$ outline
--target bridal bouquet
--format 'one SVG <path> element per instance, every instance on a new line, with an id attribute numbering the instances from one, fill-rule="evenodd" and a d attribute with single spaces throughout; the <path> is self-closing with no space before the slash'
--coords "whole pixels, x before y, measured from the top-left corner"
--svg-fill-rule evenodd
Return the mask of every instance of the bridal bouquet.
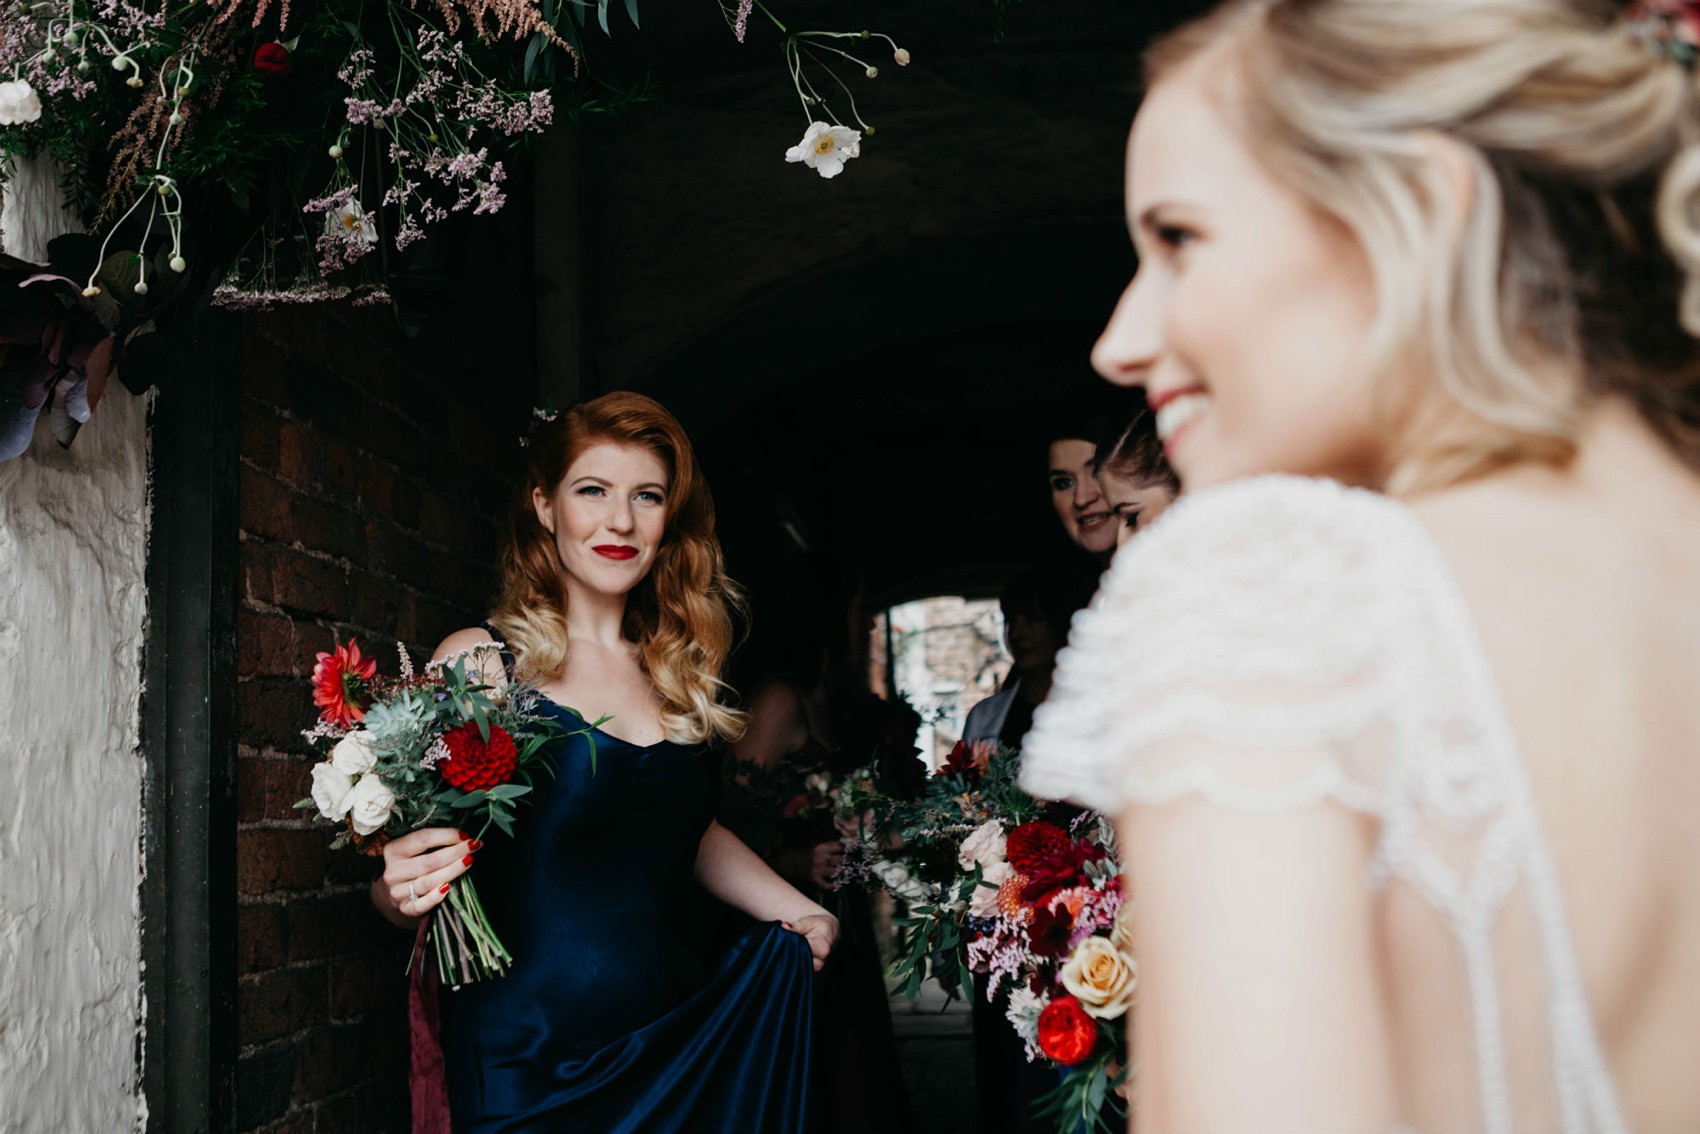
<path id="1" fill-rule="evenodd" d="M 1008 991 L 1007 1019 L 1024 1043 L 1029 1061 L 1044 1059 L 1060 1069 L 1059 1084 L 1040 1104 L 1065 1133 L 1113 1126 L 1104 1112 L 1123 1112 L 1115 1090 L 1126 1077 L 1122 1021 L 1133 1000 L 1138 972 L 1119 916 L 1122 906 L 1120 870 L 1110 824 L 1091 811 L 1057 823 L 1045 818 L 1047 805 L 1023 793 L 1016 782 L 1020 754 L 989 742 L 958 745 L 921 793 L 909 801 L 882 796 L 865 777 L 853 776 L 840 798 L 841 811 L 873 820 L 847 856 L 844 880 L 878 884 L 906 902 L 896 974 L 912 998 L 929 975 L 949 990 L 972 987 L 972 974 L 985 974 L 988 1001 Z"/>
<path id="2" fill-rule="evenodd" d="M 389 839 L 425 827 L 450 826 L 484 835 L 492 825 L 511 837 L 516 802 L 531 792 L 535 772 L 552 771 L 543 750 L 547 742 L 570 731 L 590 733 L 600 722 L 565 731 L 554 716 L 539 710 L 542 694 L 520 683 L 499 689 L 482 682 L 482 660 L 503 647 L 490 642 L 415 672 L 403 648 L 399 678 L 379 678 L 375 660 L 364 658 L 354 642 L 319 655 L 312 679 L 314 703 L 322 709 L 318 724 L 303 734 L 316 749 L 328 748 L 326 759 L 312 767 L 311 796 L 294 805 L 314 809 L 339 829 L 332 847 L 354 845 L 375 856 Z M 452 987 L 504 974 L 512 959 L 487 919 L 469 874 L 452 882 L 446 900 L 431 912 L 427 936 L 442 982 Z"/>

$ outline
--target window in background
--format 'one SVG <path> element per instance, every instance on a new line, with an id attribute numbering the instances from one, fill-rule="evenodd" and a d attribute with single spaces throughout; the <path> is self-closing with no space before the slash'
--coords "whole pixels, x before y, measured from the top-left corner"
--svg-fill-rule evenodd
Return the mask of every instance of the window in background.
<path id="1" fill-rule="evenodd" d="M 892 606 L 875 617 L 870 663 L 870 684 L 882 695 L 892 688 L 920 714 L 922 723 L 915 742 L 928 766 L 936 770 L 960 738 L 968 710 L 997 690 L 1011 663 L 1004 644 L 1002 615 L 996 599 L 970 599 L 955 594 L 919 599 Z"/>

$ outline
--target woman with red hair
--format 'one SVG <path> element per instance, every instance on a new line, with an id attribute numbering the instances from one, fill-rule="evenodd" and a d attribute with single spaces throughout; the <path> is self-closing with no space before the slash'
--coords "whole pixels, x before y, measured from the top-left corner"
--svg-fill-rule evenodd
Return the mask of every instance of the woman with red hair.
<path id="1" fill-rule="evenodd" d="M 451 635 L 435 653 L 444 659 L 500 637 L 506 647 L 485 676 L 495 686 L 517 677 L 537 687 L 566 724 L 604 719 L 603 725 L 559 742 L 517 838 L 483 850 L 452 829 L 424 830 L 390 842 L 372 900 L 390 921 L 410 926 L 440 902 L 449 882 L 482 857 L 479 885 L 515 959 L 508 975 L 445 995 L 445 1064 L 454 1129 L 479 1134 L 576 1131 L 799 1130 L 805 1113 L 813 970 L 822 965 L 839 931 L 833 916 L 797 891 L 713 819 L 718 765 L 707 749 L 742 734 L 743 714 L 721 703 L 721 670 L 731 645 L 738 591 L 724 573 L 709 491 L 679 423 L 657 403 L 634 393 L 614 393 L 574 406 L 538 429 L 530 441 L 528 474 L 501 560 L 502 593 L 488 624 Z M 762 922 L 722 957 L 704 950 L 697 902 L 702 891 Z"/>

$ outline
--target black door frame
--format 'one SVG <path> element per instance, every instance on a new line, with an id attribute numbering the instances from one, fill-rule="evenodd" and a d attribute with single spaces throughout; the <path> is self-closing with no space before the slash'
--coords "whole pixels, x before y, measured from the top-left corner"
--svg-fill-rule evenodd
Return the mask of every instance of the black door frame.
<path id="1" fill-rule="evenodd" d="M 239 555 L 238 470 L 241 318 L 210 310 L 198 316 L 193 334 L 159 366 L 159 388 L 149 414 L 151 506 L 147 561 L 148 617 L 143 649 L 144 689 L 141 708 L 143 772 L 141 943 L 145 1003 L 137 1045 L 138 1077 L 147 1108 L 147 1134 L 223 1134 L 233 1128 L 237 1044 L 236 1015 L 235 628 Z"/>

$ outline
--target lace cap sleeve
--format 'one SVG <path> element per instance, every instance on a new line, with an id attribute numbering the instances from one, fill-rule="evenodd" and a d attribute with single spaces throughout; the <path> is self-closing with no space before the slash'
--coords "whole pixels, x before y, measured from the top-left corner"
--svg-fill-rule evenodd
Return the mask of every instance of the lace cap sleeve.
<path id="1" fill-rule="evenodd" d="M 1225 485 L 1185 499 L 1117 557 L 1090 608 L 1077 615 L 1047 698 L 1025 746 L 1022 783 L 1032 793 L 1112 812 L 1128 802 L 1163 802 L 1196 792 L 1223 806 L 1252 811 L 1286 810 L 1334 798 L 1356 809 L 1381 813 L 1397 747 L 1397 646 L 1411 541 L 1422 538 L 1414 516 L 1387 498 L 1324 481 L 1272 476 Z"/>

